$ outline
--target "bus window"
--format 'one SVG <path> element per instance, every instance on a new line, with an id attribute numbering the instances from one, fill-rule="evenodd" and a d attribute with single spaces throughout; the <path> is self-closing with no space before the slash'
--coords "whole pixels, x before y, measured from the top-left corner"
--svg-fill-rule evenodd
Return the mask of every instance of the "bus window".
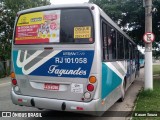
<path id="1" fill-rule="evenodd" d="M 112 58 L 109 59 L 111 60 L 112 59 L 116 59 L 116 31 L 113 29 L 111 29 L 111 33 L 112 45 Z"/>
<path id="2" fill-rule="evenodd" d="M 133 44 L 133 59 L 136 59 L 136 48 Z"/>
<path id="3" fill-rule="evenodd" d="M 108 50 L 109 60 L 117 59 L 116 58 L 116 33 L 114 29 L 108 25 L 107 30 L 108 41 L 107 39 L 108 43 Z"/>
<path id="4" fill-rule="evenodd" d="M 129 44 L 128 39 L 125 39 L 125 59 L 129 59 Z"/>
<path id="5" fill-rule="evenodd" d="M 108 47 L 107 45 L 108 49 L 108 57 L 110 61 L 112 58 L 112 44 L 113 40 L 112 42 L 112 36 L 111 32 L 112 28 L 108 25 L 107 32 L 107 37 Z"/>
<path id="6" fill-rule="evenodd" d="M 113 42 L 112 44 L 113 41 L 111 37 L 112 36 L 108 36 L 107 40 L 108 42 L 108 50 L 109 60 L 113 59 L 112 58 L 112 46 Z"/>
<path id="7" fill-rule="evenodd" d="M 133 48 L 132 43 L 129 43 L 129 47 L 130 55 L 130 59 L 133 59 Z"/>
<path id="8" fill-rule="evenodd" d="M 61 11 L 61 24 L 60 31 L 61 29 L 60 36 L 60 42 L 63 43 L 93 43 L 93 23 L 92 16 L 89 10 L 87 9 L 66 9 Z"/>
<path id="9" fill-rule="evenodd" d="M 124 59 L 124 49 L 123 40 L 123 36 L 119 33 L 118 32 L 117 39 L 117 51 L 118 57 L 116 58 L 120 59 Z"/>
<path id="10" fill-rule="evenodd" d="M 94 42 L 94 38 L 93 31 L 94 30 L 93 25 L 93 19 L 90 10 L 85 8 L 77 9 L 65 9 L 53 10 L 37 12 L 29 13 L 20 15 L 16 26 L 15 39 L 14 43 L 23 45 L 24 44 L 41 44 L 60 43 L 92 43 Z"/>
<path id="11" fill-rule="evenodd" d="M 103 47 L 103 60 L 111 60 L 116 59 L 116 31 L 109 25 L 104 22 L 102 22 L 102 33 Z"/>
<path id="12" fill-rule="evenodd" d="M 108 55 L 107 44 L 107 26 L 103 21 L 102 26 L 102 37 L 103 51 L 103 60 L 107 60 L 108 59 Z"/>

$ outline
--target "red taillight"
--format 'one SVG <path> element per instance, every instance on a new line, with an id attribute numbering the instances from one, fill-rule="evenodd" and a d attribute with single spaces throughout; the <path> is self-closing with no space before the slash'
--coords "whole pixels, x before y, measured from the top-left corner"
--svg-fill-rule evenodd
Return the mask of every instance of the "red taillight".
<path id="1" fill-rule="evenodd" d="M 12 79 L 12 83 L 13 85 L 17 85 L 17 80 L 16 79 Z"/>
<path id="2" fill-rule="evenodd" d="M 92 84 L 88 84 L 87 86 L 87 90 L 91 92 L 92 91 L 94 90 L 94 86 Z"/>

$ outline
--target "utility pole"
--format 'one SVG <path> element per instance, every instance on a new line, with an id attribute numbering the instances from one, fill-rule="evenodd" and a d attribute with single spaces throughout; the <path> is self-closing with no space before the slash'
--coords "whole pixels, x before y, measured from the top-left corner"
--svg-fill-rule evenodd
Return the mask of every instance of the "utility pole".
<path id="1" fill-rule="evenodd" d="M 145 90 L 149 90 L 147 89 L 153 90 L 153 74 L 152 59 L 152 42 L 150 43 L 145 43 Z M 152 0 L 144 0 L 145 6 L 144 5 L 145 9 L 145 33 L 150 32 L 152 32 Z"/>

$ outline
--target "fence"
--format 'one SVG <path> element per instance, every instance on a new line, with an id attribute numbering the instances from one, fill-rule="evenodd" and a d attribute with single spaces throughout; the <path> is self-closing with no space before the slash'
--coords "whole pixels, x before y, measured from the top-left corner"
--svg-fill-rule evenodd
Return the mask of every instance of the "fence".
<path id="1" fill-rule="evenodd" d="M 8 60 L 4 61 L 0 61 L 0 78 L 3 77 L 8 76 L 10 74 L 11 70 L 10 71 L 11 65 L 11 60 Z"/>

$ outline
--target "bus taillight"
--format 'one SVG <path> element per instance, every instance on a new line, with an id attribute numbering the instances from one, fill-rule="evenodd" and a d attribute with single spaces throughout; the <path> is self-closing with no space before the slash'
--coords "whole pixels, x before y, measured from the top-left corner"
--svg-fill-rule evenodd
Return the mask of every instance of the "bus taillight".
<path id="1" fill-rule="evenodd" d="M 10 76 L 12 79 L 15 79 L 15 73 L 13 71 Z"/>
<path id="2" fill-rule="evenodd" d="M 17 80 L 16 79 L 12 79 L 12 83 L 13 85 L 17 85 Z"/>
<path id="3" fill-rule="evenodd" d="M 96 82 L 96 77 L 94 76 L 90 76 L 89 78 L 89 82 L 93 84 L 94 83 Z"/>
<path id="4" fill-rule="evenodd" d="M 94 90 L 94 85 L 90 84 L 87 85 L 87 90 L 91 92 Z"/>

